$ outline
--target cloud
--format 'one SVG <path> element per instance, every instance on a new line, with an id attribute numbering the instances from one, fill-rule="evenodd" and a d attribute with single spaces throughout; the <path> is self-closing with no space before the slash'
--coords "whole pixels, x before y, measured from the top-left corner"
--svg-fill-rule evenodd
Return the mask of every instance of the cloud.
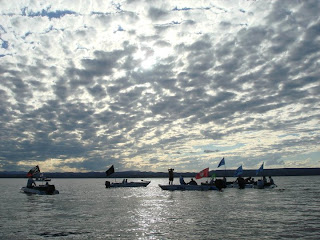
<path id="1" fill-rule="evenodd" d="M 3 21 L 0 26 L 0 78 L 0 117 L 1 125 L 0 170 L 24 170 L 28 164 L 40 163 L 43 169 L 57 170 L 102 171 L 112 164 L 121 169 L 138 169 L 158 171 L 166 171 L 169 166 L 184 171 L 196 171 L 219 161 L 223 153 L 229 168 L 236 168 L 240 163 L 249 168 L 255 168 L 265 161 L 266 167 L 307 166 L 317 166 L 319 153 L 319 70 L 319 20 L 315 11 L 319 8 L 319 1 L 277 1 L 269 3 L 245 1 L 208 3 L 194 2 L 183 2 L 150 3 L 143 1 L 127 1 L 120 4 L 91 2 L 87 7 L 68 1 L 62 4 L 44 1 L 31 3 L 27 6 L 23 3 L 14 4 L 6 2 L 0 12 Z M 310 152 L 317 153 L 309 158 Z"/>

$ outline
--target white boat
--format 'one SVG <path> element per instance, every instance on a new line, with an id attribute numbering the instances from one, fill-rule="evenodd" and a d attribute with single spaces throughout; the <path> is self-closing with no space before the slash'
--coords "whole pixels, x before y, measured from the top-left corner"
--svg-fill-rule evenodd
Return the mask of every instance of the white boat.
<path id="1" fill-rule="evenodd" d="M 211 185 L 163 185 L 159 184 L 159 187 L 163 190 L 176 191 L 174 190 L 186 191 L 190 190 L 195 191 L 206 191 L 213 190 L 217 190 L 219 189 L 215 186 Z"/>
<path id="2" fill-rule="evenodd" d="M 34 187 L 30 188 L 26 187 L 22 187 L 21 190 L 22 192 L 32 194 L 46 195 L 50 195 L 59 194 L 59 191 L 55 189 L 55 186 L 53 185 L 41 185 Z"/>
<path id="3" fill-rule="evenodd" d="M 141 180 L 140 182 L 114 182 L 106 181 L 105 184 L 106 188 L 111 188 L 128 187 L 147 187 L 151 181 L 145 181 Z"/>
<path id="4" fill-rule="evenodd" d="M 48 183 L 52 180 L 51 179 L 45 178 L 42 173 L 40 173 L 40 169 L 38 165 L 33 168 L 26 174 L 29 179 L 26 187 L 21 187 L 21 192 L 28 193 L 26 194 L 31 194 L 48 195 L 59 194 L 59 191 L 55 189 L 55 186 Z M 35 176 L 39 176 L 40 175 L 40 178 Z M 35 180 L 32 179 L 35 177 Z M 35 183 L 38 182 L 38 184 Z"/>
<path id="5" fill-rule="evenodd" d="M 263 184 L 265 183 L 261 180 L 258 180 L 254 185 L 253 187 L 257 189 L 268 189 L 277 187 L 277 185 L 273 183 L 269 183 Z"/>
<path id="6" fill-rule="evenodd" d="M 36 186 L 30 187 L 22 187 L 21 190 L 22 192 L 32 194 L 46 195 L 50 195 L 59 194 L 59 191 L 55 189 L 55 185 L 50 184 L 47 182 L 51 181 L 51 179 L 43 178 L 38 178 L 34 181 L 39 182 L 43 183 L 41 184 L 37 184 Z"/>

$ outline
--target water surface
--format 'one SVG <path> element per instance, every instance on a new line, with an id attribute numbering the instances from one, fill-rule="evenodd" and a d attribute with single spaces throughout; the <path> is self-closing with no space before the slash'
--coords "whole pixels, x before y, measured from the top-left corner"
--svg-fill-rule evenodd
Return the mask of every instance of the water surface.
<path id="1" fill-rule="evenodd" d="M 29 195 L 19 192 L 21 187 L 26 184 L 27 179 L 0 179 L 0 189 L 2 193 L 0 211 L 0 239 L 319 239 L 320 231 L 320 176 L 310 176 L 306 177 L 274 177 L 275 182 L 279 187 L 275 189 L 227 189 L 222 192 L 214 191 L 203 192 L 195 191 L 162 191 L 157 184 L 167 184 L 168 179 L 144 179 L 152 181 L 147 188 L 126 188 L 106 189 L 104 185 L 105 179 L 53 179 L 56 188 L 60 191 L 60 195 Z"/>

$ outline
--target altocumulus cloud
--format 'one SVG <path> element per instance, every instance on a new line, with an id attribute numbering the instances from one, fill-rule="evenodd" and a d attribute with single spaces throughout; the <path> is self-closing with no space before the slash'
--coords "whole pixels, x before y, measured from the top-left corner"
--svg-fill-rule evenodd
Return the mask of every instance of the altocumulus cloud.
<path id="1" fill-rule="evenodd" d="M 0 46 L 0 118 L 1 124 L 0 141 L 0 170 L 27 170 L 36 163 L 45 171 L 104 171 L 111 163 L 121 170 L 131 169 L 165 171 L 170 166 L 179 171 L 196 171 L 205 167 L 215 168 L 223 156 L 228 168 L 235 168 L 242 164 L 244 168 L 258 168 L 263 160 L 266 168 L 285 167 L 318 167 L 320 158 L 319 110 L 320 104 L 320 20 L 318 16 L 320 5 L 319 0 L 299 1 L 246 1 L 111 1 L 102 2 L 92 0 L 79 4 L 72 1 L 39 1 L 21 2 L 3 1 L 1 5 Z"/>

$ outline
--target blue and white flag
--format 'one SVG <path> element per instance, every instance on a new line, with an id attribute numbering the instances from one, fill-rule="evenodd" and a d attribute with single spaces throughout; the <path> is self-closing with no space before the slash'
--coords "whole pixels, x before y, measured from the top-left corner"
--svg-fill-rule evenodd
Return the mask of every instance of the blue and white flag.
<path id="1" fill-rule="evenodd" d="M 242 164 L 235 172 L 234 177 L 237 177 L 243 174 Z"/>
<path id="2" fill-rule="evenodd" d="M 217 168 L 218 168 L 223 165 L 225 165 L 225 163 L 224 156 L 223 158 L 220 162 Z"/>
<path id="3" fill-rule="evenodd" d="M 258 170 L 256 170 L 256 175 L 257 175 L 263 171 L 264 163 L 264 161 Z"/>

